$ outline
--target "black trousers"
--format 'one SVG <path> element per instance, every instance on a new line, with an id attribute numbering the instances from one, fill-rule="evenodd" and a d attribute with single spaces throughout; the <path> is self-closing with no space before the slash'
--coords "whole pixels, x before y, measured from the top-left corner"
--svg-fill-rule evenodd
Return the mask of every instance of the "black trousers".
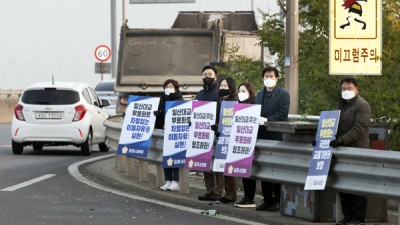
<path id="1" fill-rule="evenodd" d="M 366 214 L 367 204 L 367 198 L 368 197 L 359 195 L 344 193 L 338 193 L 340 194 L 342 210 L 343 216 L 346 218 L 356 218 L 364 222 Z"/>
<path id="2" fill-rule="evenodd" d="M 281 185 L 277 183 L 268 182 L 264 181 L 261 181 L 262 192 L 264 199 L 264 203 L 270 205 L 274 203 L 279 203 L 280 201 L 280 193 Z M 242 178 L 242 180 L 244 191 L 244 196 L 252 200 L 254 199 L 256 188 L 256 179 Z"/>

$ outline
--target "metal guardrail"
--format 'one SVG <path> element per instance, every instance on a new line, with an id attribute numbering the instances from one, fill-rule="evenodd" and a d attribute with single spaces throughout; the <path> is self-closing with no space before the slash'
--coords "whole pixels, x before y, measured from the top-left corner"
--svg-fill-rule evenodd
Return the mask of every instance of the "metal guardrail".
<path id="1" fill-rule="evenodd" d="M 291 119 L 309 120 L 314 120 L 318 121 L 320 117 L 321 116 L 308 115 L 304 115 L 292 114 L 288 114 L 288 118 Z"/>
<path id="2" fill-rule="evenodd" d="M 339 147 L 333 153 L 333 157 L 329 177 L 327 181 L 326 187 L 343 192 L 349 192 L 368 195 L 375 195 L 387 198 L 391 198 L 400 199 L 400 152 L 385 151 L 345 147 Z M 309 144 L 262 140 L 256 142 L 256 147 L 251 176 L 258 179 L 264 180 L 268 180 L 280 183 L 304 185 L 307 175 L 313 147 Z"/>
<path id="3" fill-rule="evenodd" d="M 7 124 L 11 123 L 14 112 L 14 108 L 17 104 L 20 97 L 22 93 L 22 90 L 13 90 L 10 89 L 6 90 L 0 90 L 0 124 Z"/>
<path id="4" fill-rule="evenodd" d="M 135 162 L 132 160 L 139 160 L 139 181 L 144 182 L 148 182 L 148 171 L 147 162 L 155 164 L 157 172 L 156 185 L 161 186 L 164 181 L 164 175 L 162 165 L 163 151 L 162 153 L 163 145 L 163 131 L 156 129 L 153 133 L 151 145 L 148 154 L 148 158 L 130 158 L 123 155 L 117 156 L 117 169 L 122 172 L 126 172 L 127 176 L 132 176 Z M 122 123 L 123 122 L 122 117 L 115 116 L 105 121 L 104 124 L 107 127 L 106 132 L 106 143 L 111 149 L 116 150 L 118 145 L 119 140 L 121 131 Z M 184 193 L 189 193 L 188 174 L 183 171 L 183 167 L 180 171 L 180 191 Z"/>
<path id="5" fill-rule="evenodd" d="M 334 151 L 329 175 L 326 186 L 338 192 L 348 192 L 366 195 L 372 195 L 390 199 L 397 199 L 400 203 L 400 152 L 365 149 L 345 147 L 339 147 Z M 258 140 L 256 144 L 251 175 L 252 178 L 286 184 L 304 185 L 307 175 L 310 161 L 313 150 L 311 144 L 303 143 L 266 140 Z M 151 148 L 147 158 L 139 158 L 142 160 L 158 164 L 160 167 L 162 160 L 163 134 L 163 130 L 155 130 L 151 144 Z M 107 128 L 106 136 L 110 147 L 115 150 L 117 148 L 119 137 L 121 130 L 122 120 L 113 122 L 108 120 L 104 123 Z M 184 182 L 188 182 L 188 180 L 181 180 L 180 183 Z M 163 174 L 157 174 L 157 176 L 163 176 Z"/>
<path id="6" fill-rule="evenodd" d="M 163 134 L 163 130 L 159 130 L 157 129 L 153 132 L 151 144 L 148 154 L 148 158 L 142 158 L 138 157 L 137 159 L 146 161 L 152 163 L 156 164 L 160 164 L 162 163 L 163 153 L 162 151 L 163 147 L 163 138 L 164 138 Z M 107 127 L 106 132 L 106 143 L 111 149 L 116 150 L 117 148 L 120 136 L 122 121 L 117 121 L 107 120 L 103 123 Z M 118 117 L 114 118 L 118 119 Z"/>

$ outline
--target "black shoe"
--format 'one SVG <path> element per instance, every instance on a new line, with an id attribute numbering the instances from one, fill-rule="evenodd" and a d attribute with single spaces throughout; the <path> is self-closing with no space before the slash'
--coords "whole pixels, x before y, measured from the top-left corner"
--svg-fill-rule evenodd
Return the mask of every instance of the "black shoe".
<path id="1" fill-rule="evenodd" d="M 268 204 L 264 202 L 255 209 L 258 211 L 267 211 L 274 212 L 279 211 L 278 203 L 270 204 Z"/>
<path id="2" fill-rule="evenodd" d="M 221 195 L 216 194 L 212 194 L 210 198 L 212 198 L 209 200 L 214 201 L 216 201 L 220 199 L 221 197 Z"/>
<path id="3" fill-rule="evenodd" d="M 241 201 L 235 203 L 234 206 L 236 207 L 243 208 L 247 208 L 256 207 L 256 206 L 253 200 L 248 199 L 250 198 L 244 197 L 240 200 Z"/>
<path id="4" fill-rule="evenodd" d="M 202 196 L 198 196 L 198 200 L 205 201 L 211 201 L 213 200 L 212 195 L 213 197 L 213 193 L 207 193 Z"/>
<path id="5" fill-rule="evenodd" d="M 271 205 L 266 203 L 266 202 L 263 201 L 262 204 L 256 207 L 256 211 L 267 211 L 268 209 Z"/>
<path id="6" fill-rule="evenodd" d="M 351 221 L 351 217 L 344 217 L 344 219 L 336 223 L 336 225 L 347 225 L 349 221 L 350 222 Z"/>
<path id="7" fill-rule="evenodd" d="M 224 204 L 233 203 L 234 201 L 229 199 L 225 197 L 223 197 L 219 199 L 216 203 L 223 203 Z"/>
<path id="8" fill-rule="evenodd" d="M 357 218 L 355 218 L 351 219 L 348 223 L 345 224 L 348 225 L 364 225 L 364 221 Z"/>

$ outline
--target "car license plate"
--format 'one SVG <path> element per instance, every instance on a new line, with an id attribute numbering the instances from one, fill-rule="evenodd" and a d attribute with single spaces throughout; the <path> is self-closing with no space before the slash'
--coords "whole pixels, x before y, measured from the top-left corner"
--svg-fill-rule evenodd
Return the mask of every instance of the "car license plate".
<path id="1" fill-rule="evenodd" d="M 36 112 L 35 117 L 36 115 L 36 119 L 61 119 L 62 117 L 62 112 Z"/>

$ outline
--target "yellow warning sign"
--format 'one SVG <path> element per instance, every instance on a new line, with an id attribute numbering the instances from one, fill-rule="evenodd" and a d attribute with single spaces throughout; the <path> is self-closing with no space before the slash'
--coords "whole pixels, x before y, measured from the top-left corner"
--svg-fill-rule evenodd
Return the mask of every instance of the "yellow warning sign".
<path id="1" fill-rule="evenodd" d="M 382 51 L 382 0 L 330 0 L 329 41 L 329 75 L 382 75 L 382 63 L 381 59 Z"/>

